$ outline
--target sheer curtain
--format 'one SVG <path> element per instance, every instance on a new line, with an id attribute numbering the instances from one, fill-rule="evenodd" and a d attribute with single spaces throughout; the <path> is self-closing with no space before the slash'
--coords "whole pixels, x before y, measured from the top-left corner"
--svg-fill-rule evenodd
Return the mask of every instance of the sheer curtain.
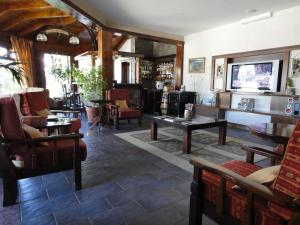
<path id="1" fill-rule="evenodd" d="M 17 60 L 21 63 L 22 63 L 22 68 L 23 66 L 25 76 L 23 78 L 23 83 L 25 87 L 34 87 L 36 83 L 35 71 L 34 70 L 33 63 L 34 59 L 33 54 L 33 42 L 20 38 L 13 36 L 10 37 L 13 51 L 15 51 Z"/>

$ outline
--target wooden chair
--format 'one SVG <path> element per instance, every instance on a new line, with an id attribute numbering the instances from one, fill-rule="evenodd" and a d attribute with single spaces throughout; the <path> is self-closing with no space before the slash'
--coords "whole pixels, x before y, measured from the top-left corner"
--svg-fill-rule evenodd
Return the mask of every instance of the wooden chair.
<path id="1" fill-rule="evenodd" d="M 245 177 L 261 168 L 253 163 L 254 154 L 260 154 L 271 158 L 273 162 L 282 159 L 282 154 L 271 152 L 258 148 L 243 147 L 244 150 L 248 151 L 247 158 L 247 162 L 244 162 L 235 160 L 219 165 L 207 161 L 200 158 L 195 158 L 191 160 L 194 170 L 193 181 L 191 185 L 190 208 L 190 212 L 189 225 L 202 225 L 202 215 L 204 214 L 219 224 L 226 225 L 240 224 L 243 225 L 281 225 L 285 224 L 292 225 L 300 224 L 300 124 L 300 120 L 298 122 L 288 144 L 282 161 L 280 170 L 274 182 L 270 185 L 263 185 L 255 182 Z M 238 185 L 238 189 L 233 188 L 234 185 Z"/>
<path id="2" fill-rule="evenodd" d="M 111 89 L 106 92 L 106 99 L 108 100 L 112 100 L 116 102 L 118 100 L 125 100 L 128 107 L 122 108 L 118 105 L 116 103 L 108 105 L 108 110 L 109 118 L 113 120 L 116 128 L 117 130 L 119 127 L 119 121 L 122 120 L 126 120 L 130 123 L 131 119 L 137 119 L 140 127 L 141 125 L 142 114 L 141 107 L 130 102 L 130 93 L 129 89 Z"/>
<path id="3" fill-rule="evenodd" d="M 23 129 L 18 114 L 14 100 L 8 96 L 4 98 L 0 98 L 0 116 L 1 134 L 0 157 L 0 167 L 3 179 L 3 187 L 4 191 L 3 206 L 8 206 L 16 203 L 18 194 L 17 181 L 19 179 L 55 172 L 73 168 L 75 176 L 75 186 L 76 190 L 81 189 L 81 161 L 86 160 L 87 151 L 85 143 L 81 139 L 84 135 L 77 133 L 60 135 L 58 136 L 50 136 L 38 138 L 30 138 Z M 22 167 L 16 167 L 12 160 L 16 160 L 22 162 Z"/>

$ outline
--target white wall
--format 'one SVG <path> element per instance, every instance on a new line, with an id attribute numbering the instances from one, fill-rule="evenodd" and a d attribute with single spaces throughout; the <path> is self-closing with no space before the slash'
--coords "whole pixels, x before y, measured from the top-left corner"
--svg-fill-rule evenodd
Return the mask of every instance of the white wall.
<path id="1" fill-rule="evenodd" d="M 300 44 L 300 6 L 293 8 L 276 12 L 274 13 L 272 18 L 265 20 L 243 25 L 238 22 L 233 24 L 186 36 L 185 37 L 184 66 L 184 72 L 183 81 L 186 86 L 187 90 L 200 92 L 201 96 L 210 90 L 211 68 L 211 57 L 215 55 L 234 53 L 262 49 L 287 46 Z M 206 57 L 206 66 L 204 74 L 189 74 L 188 69 L 188 58 Z"/>

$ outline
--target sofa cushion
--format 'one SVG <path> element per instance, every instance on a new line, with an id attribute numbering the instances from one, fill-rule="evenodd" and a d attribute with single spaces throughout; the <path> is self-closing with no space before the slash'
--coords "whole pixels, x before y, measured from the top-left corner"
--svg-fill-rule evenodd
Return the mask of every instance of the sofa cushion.
<path id="1" fill-rule="evenodd" d="M 120 119 L 125 118 L 137 118 L 141 117 L 141 111 L 139 110 L 128 108 L 127 109 L 125 108 L 123 109 L 119 109 L 119 117 Z"/>
<path id="2" fill-rule="evenodd" d="M 45 91 L 41 91 L 43 92 L 29 92 L 25 93 L 25 94 L 27 98 L 30 109 L 31 114 L 33 115 L 37 115 L 36 111 L 37 112 L 49 108 L 48 105 L 48 97 Z"/>
<path id="3" fill-rule="evenodd" d="M 248 178 L 258 183 L 262 184 L 269 183 L 273 181 L 274 181 L 277 176 L 281 165 L 275 165 L 277 166 L 273 166 L 261 169 L 247 176 L 247 178 Z"/>
<path id="4" fill-rule="evenodd" d="M 129 108 L 127 104 L 127 101 L 125 100 L 115 100 L 115 105 L 119 106 L 120 109 L 128 109 Z"/>

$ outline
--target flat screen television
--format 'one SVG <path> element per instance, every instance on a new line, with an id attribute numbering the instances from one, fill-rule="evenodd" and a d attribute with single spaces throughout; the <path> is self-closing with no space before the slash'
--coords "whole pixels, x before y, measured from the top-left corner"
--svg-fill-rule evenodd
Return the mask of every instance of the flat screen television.
<path id="1" fill-rule="evenodd" d="M 278 80 L 280 68 L 280 60 L 273 60 L 269 61 L 252 62 L 242 63 L 238 63 L 228 64 L 227 79 L 227 90 L 235 91 L 252 92 L 277 92 L 278 88 Z"/>

